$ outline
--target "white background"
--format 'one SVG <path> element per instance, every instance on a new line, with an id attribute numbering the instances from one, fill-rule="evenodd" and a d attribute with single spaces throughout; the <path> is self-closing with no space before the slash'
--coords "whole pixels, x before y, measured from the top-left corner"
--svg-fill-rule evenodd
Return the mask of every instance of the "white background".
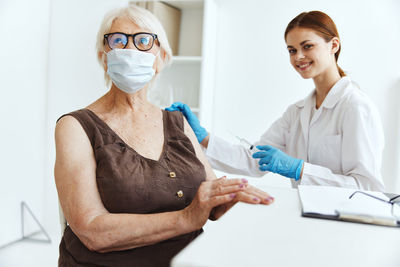
<path id="1" fill-rule="evenodd" d="M 216 64 L 213 132 L 235 143 L 229 131 L 255 141 L 284 111 L 288 105 L 306 96 L 313 88 L 312 80 L 303 80 L 290 66 L 283 35 L 288 22 L 302 11 L 322 10 L 332 17 L 336 23 L 342 40 L 342 51 L 338 62 L 372 99 L 380 111 L 385 131 L 386 143 L 382 173 L 388 192 L 400 192 L 399 171 L 400 108 L 398 104 L 400 97 L 400 49 L 400 2 L 395 0 L 367 1 L 295 1 L 218 0 L 217 40 L 208 40 L 215 43 L 217 53 Z M 0 69 L 1 111 L 0 198 L 1 217 L 0 232 L 0 245 L 18 237 L 20 232 L 19 204 L 22 200 L 26 201 L 58 245 L 59 239 L 58 206 L 53 174 L 54 158 L 54 125 L 60 115 L 86 106 L 106 92 L 103 82 L 103 73 L 96 60 L 95 41 L 98 28 L 104 14 L 110 9 L 127 2 L 122 0 L 0 0 Z M 261 182 L 272 185 L 286 185 L 285 178 L 267 175 Z M 0 264 L 5 261 L 5 252 L 0 251 Z"/>

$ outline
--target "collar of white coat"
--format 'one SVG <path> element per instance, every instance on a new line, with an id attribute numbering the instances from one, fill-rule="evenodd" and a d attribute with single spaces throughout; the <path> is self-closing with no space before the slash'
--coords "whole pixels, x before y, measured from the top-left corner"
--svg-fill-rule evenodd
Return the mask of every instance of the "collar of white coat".
<path id="1" fill-rule="evenodd" d="M 344 95 L 346 95 L 351 89 L 352 82 L 350 78 L 346 76 L 340 79 L 330 90 L 328 94 L 325 98 L 321 106 L 322 107 L 329 109 L 334 107 Z M 296 105 L 297 107 L 302 108 L 307 104 L 305 103 L 309 104 L 313 103 L 313 97 L 315 93 L 315 88 L 306 98 L 297 102 Z"/>

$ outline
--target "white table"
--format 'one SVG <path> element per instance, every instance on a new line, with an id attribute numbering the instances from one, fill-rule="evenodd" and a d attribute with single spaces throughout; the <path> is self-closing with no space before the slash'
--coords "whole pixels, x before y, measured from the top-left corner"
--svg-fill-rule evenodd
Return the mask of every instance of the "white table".
<path id="1" fill-rule="evenodd" d="M 206 231 L 174 258 L 170 266 L 174 267 L 203 266 L 227 266 L 231 267 L 238 266 L 242 267 L 265 266 L 277 267 L 282 266 L 333 266 L 337 267 L 348 266 L 400 267 L 400 228 L 395 228 L 312 218 L 301 217 L 301 206 L 297 189 L 273 188 L 263 188 L 275 198 L 275 203 L 269 206 L 238 204 L 234 207 L 218 221 L 209 223 L 206 227 Z"/>

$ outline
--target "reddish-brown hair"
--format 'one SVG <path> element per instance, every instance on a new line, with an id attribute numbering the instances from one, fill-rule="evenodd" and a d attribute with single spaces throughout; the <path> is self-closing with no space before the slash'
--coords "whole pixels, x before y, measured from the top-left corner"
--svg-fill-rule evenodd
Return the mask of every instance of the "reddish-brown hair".
<path id="1" fill-rule="evenodd" d="M 285 31 L 285 35 L 284 36 L 286 41 L 287 34 L 293 29 L 299 27 L 304 28 L 308 28 L 313 30 L 327 42 L 333 39 L 332 38 L 336 37 L 340 40 L 338 32 L 335 24 L 331 18 L 326 14 L 320 11 L 312 11 L 308 12 L 304 12 L 295 17 L 288 25 Z M 341 49 L 341 44 L 338 50 L 335 54 L 336 63 L 339 73 L 341 77 L 346 76 L 343 70 L 339 67 L 337 63 Z"/>

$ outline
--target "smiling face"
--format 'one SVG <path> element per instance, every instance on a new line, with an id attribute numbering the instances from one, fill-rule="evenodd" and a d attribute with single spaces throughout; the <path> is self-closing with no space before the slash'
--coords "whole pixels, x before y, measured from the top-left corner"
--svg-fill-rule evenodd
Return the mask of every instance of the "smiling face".
<path id="1" fill-rule="evenodd" d="M 287 48 L 290 56 L 290 62 L 295 69 L 304 79 L 315 78 L 320 75 L 333 68 L 337 69 L 335 55 L 339 48 L 339 40 L 335 37 L 331 40 L 327 42 L 313 30 L 306 28 L 296 27 L 288 32 L 286 39 Z"/>

